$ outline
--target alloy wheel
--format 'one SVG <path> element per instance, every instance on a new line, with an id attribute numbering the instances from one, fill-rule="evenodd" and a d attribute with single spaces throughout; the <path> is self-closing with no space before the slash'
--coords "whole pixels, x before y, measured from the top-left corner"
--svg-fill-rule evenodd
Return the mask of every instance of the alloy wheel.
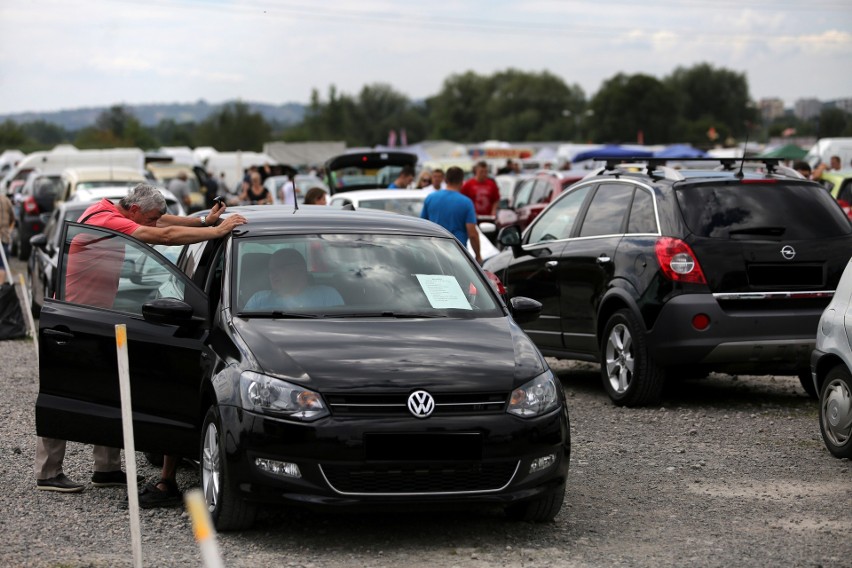
<path id="1" fill-rule="evenodd" d="M 207 426 L 204 436 L 202 454 L 202 487 L 205 499 L 209 509 L 212 513 L 217 507 L 219 498 L 221 473 L 220 468 L 220 451 L 218 431 L 215 423 L 211 422 Z"/>
<path id="2" fill-rule="evenodd" d="M 616 393 L 621 394 L 626 392 L 633 377 L 635 365 L 632 348 L 633 338 L 626 325 L 619 323 L 612 328 L 607 339 L 605 354 L 605 365 L 608 379 L 611 387 Z"/>

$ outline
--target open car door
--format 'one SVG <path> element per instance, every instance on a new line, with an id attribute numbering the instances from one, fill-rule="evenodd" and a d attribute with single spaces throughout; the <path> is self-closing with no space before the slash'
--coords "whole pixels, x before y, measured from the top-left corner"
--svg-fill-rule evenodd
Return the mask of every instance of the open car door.
<path id="1" fill-rule="evenodd" d="M 39 324 L 39 392 L 36 404 L 36 430 L 40 436 L 118 447 L 123 447 L 115 333 L 115 324 L 126 324 L 136 449 L 193 456 L 198 452 L 198 414 L 201 377 L 201 353 L 209 328 L 207 296 L 169 260 L 150 246 L 124 234 L 88 225 L 65 223 L 57 271 L 56 298 L 45 298 Z"/>

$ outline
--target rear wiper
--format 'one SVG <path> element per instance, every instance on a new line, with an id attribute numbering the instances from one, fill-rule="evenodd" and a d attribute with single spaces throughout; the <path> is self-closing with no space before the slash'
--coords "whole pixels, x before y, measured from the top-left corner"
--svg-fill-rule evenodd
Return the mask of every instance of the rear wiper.
<path id="1" fill-rule="evenodd" d="M 784 234 L 786 230 L 786 227 L 774 226 L 759 226 L 757 227 L 749 227 L 738 229 L 733 229 L 729 231 L 729 235 L 749 234 L 758 235 L 780 236 Z"/>
<path id="2" fill-rule="evenodd" d="M 326 317 L 323 315 L 304 313 L 298 313 L 278 311 L 274 311 L 270 312 L 266 311 L 257 311 L 245 312 L 245 311 L 237 314 L 238 317 L 274 318 L 291 319 L 316 319 Z"/>

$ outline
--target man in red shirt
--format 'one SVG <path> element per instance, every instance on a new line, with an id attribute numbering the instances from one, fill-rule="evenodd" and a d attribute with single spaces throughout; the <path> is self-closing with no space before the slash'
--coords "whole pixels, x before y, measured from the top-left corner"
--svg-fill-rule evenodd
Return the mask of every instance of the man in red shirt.
<path id="1" fill-rule="evenodd" d="M 116 204 L 104 199 L 88 208 L 80 217 L 79 222 L 109 229 L 129 235 L 148 244 L 178 245 L 195 243 L 228 235 L 233 228 L 247 222 L 241 215 L 232 215 L 216 224 L 226 207 L 222 204 L 216 204 L 208 216 L 184 217 L 165 214 L 166 204 L 161 192 L 153 186 L 140 183 Z M 69 249 L 66 279 L 65 300 L 74 303 L 107 308 L 112 308 L 118 288 L 119 278 L 124 261 L 124 247 L 114 239 L 81 234 L 74 238 Z M 38 437 L 36 452 L 36 467 L 37 489 L 65 492 L 80 492 L 84 486 L 67 478 L 62 470 L 66 444 L 65 440 Z M 101 446 L 93 446 L 94 463 L 93 486 L 100 487 L 126 485 L 126 475 L 121 469 L 120 449 Z M 175 497 L 174 473 L 179 459 L 165 455 L 162 484 L 172 490 L 170 496 Z M 160 501 L 158 493 L 149 489 L 148 501 Z M 172 485 L 167 484 L 170 477 Z"/>
<path id="2" fill-rule="evenodd" d="M 488 176 L 488 167 L 485 161 L 480 161 L 474 167 L 474 177 L 465 181 L 460 192 L 470 198 L 473 202 L 477 217 L 489 217 L 493 218 L 496 216 L 498 205 L 500 198 L 499 188 L 495 181 Z"/>

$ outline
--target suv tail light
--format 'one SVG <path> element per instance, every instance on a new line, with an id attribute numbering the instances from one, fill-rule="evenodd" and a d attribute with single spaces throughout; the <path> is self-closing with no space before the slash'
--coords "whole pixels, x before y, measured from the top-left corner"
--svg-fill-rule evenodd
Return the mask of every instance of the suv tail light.
<path id="1" fill-rule="evenodd" d="M 657 259 L 665 277 L 676 282 L 706 284 L 705 277 L 696 257 L 691 248 L 682 240 L 670 237 L 661 237 L 656 241 L 655 248 Z"/>
<path id="2" fill-rule="evenodd" d="M 37 215 L 39 212 L 39 208 L 37 202 L 33 196 L 29 196 L 24 200 L 23 205 L 25 213 L 32 215 Z"/>
<path id="3" fill-rule="evenodd" d="M 501 296 L 506 296 L 506 290 L 503 284 L 498 276 L 492 272 L 486 270 L 485 273 L 496 292 Z"/>
<path id="4" fill-rule="evenodd" d="M 841 207 L 845 214 L 851 219 L 852 219 L 852 208 L 850 205 L 850 203 L 844 200 L 840 199 L 837 199 L 838 203 Z"/>

